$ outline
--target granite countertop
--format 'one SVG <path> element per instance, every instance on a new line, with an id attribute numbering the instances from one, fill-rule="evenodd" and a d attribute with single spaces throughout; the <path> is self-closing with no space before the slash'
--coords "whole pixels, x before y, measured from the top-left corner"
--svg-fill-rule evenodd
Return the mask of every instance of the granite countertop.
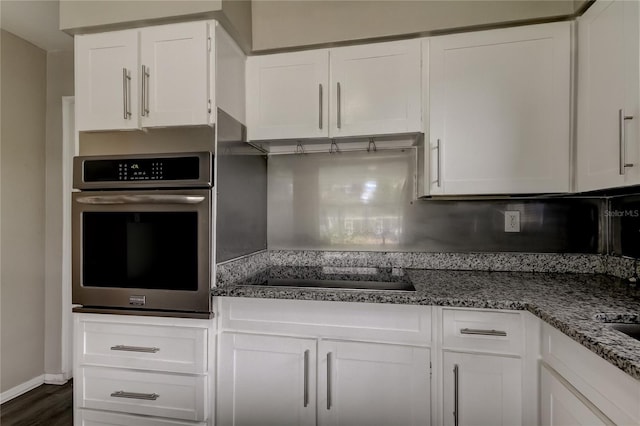
<path id="1" fill-rule="evenodd" d="M 416 288 L 416 292 L 384 290 L 360 290 L 332 288 L 298 288 L 260 285 L 265 282 L 269 269 L 248 278 L 213 290 L 212 295 L 219 296 L 294 299 L 378 303 L 411 304 L 496 309 L 527 310 L 551 325 L 633 377 L 640 380 L 640 341 L 636 340 L 610 328 L 603 320 L 625 322 L 640 322 L 640 288 L 630 286 L 627 281 L 603 275 L 558 273 L 496 272 L 413 269 L 393 269 L 386 270 L 385 280 L 408 279 Z M 270 276 L 316 278 L 313 268 L 281 268 L 271 268 Z"/>

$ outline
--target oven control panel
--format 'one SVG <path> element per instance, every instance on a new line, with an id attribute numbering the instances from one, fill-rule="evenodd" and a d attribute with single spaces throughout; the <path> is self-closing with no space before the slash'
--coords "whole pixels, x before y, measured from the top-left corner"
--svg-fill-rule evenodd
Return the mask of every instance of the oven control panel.
<path id="1" fill-rule="evenodd" d="M 77 157 L 74 166 L 74 187 L 79 189 L 90 188 L 125 188 L 131 186 L 161 184 L 169 185 L 173 184 L 191 186 L 206 184 L 211 181 L 211 153 L 195 153 L 170 156 L 151 156 L 147 155 L 126 157 L 119 156 L 105 157 Z"/>

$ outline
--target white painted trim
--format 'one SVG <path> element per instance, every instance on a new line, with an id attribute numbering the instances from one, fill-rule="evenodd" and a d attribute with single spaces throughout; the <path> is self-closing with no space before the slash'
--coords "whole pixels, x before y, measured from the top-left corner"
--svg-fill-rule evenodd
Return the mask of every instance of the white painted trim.
<path id="1" fill-rule="evenodd" d="M 71 96 L 62 96 L 62 143 L 62 192 L 61 196 L 63 201 L 62 206 L 63 227 L 62 234 L 62 276 L 61 295 L 62 301 L 61 306 L 62 310 L 61 351 L 61 376 L 65 382 L 72 377 L 73 359 L 73 323 L 71 313 L 71 238 L 71 202 L 73 157 L 78 155 L 78 140 L 75 129 L 75 98 Z"/>
<path id="2" fill-rule="evenodd" d="M 62 385 L 66 383 L 69 379 L 65 374 L 61 373 L 59 374 L 45 374 L 44 377 L 44 382 L 45 384 L 56 385 Z"/>
<path id="3" fill-rule="evenodd" d="M 44 382 L 45 375 L 43 374 L 10 389 L 0 394 L 0 405 L 31 390 L 45 383 Z"/>

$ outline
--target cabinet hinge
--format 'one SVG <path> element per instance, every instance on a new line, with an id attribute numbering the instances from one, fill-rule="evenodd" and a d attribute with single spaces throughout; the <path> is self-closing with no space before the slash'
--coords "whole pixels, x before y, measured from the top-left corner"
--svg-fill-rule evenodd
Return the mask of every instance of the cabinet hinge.
<path id="1" fill-rule="evenodd" d="M 211 37 L 208 37 L 207 42 L 207 47 L 209 52 L 211 51 L 211 47 L 212 41 Z"/>
<path id="2" fill-rule="evenodd" d="M 212 110 L 212 103 L 210 99 L 208 99 L 208 113 L 211 114 Z"/>
<path id="3" fill-rule="evenodd" d="M 429 374 L 431 380 L 432 378 L 432 364 L 430 361 L 429 366 Z"/>

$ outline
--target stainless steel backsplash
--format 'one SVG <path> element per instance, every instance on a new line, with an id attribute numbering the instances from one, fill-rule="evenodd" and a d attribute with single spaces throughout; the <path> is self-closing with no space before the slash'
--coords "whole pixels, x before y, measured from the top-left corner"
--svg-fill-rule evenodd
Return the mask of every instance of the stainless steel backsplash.
<path id="1" fill-rule="evenodd" d="M 268 161 L 268 248 L 274 250 L 338 250 L 452 252 L 560 252 L 593 253 L 602 252 L 603 239 L 600 235 L 603 201 L 596 198 L 553 198 L 481 200 L 415 200 L 416 178 L 416 153 L 414 149 L 390 151 L 287 155 L 271 156 Z M 504 233 L 504 210 L 520 210 L 521 233 Z"/>

